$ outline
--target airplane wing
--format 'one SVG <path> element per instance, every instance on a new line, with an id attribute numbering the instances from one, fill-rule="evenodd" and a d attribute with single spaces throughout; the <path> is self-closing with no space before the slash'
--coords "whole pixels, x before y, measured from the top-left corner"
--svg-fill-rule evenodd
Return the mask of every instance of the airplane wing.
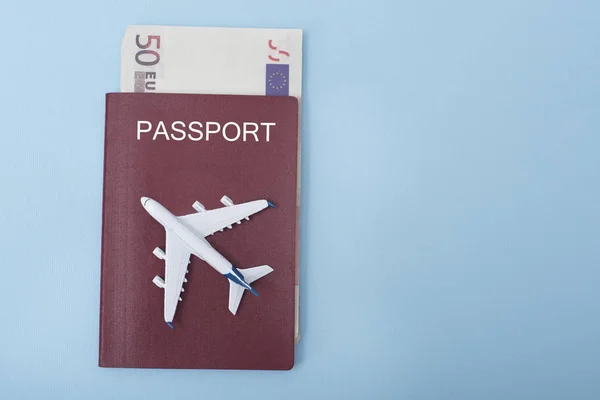
<path id="1" fill-rule="evenodd" d="M 179 238 L 169 231 L 166 231 L 166 256 L 164 296 L 164 318 L 167 323 L 171 323 L 173 319 L 179 300 L 188 267 L 190 256 L 190 252 L 185 244 Z"/>
<path id="2" fill-rule="evenodd" d="M 180 221 L 197 235 L 205 237 L 210 235 L 227 227 L 231 228 L 233 223 L 238 223 L 243 219 L 264 209 L 272 204 L 265 200 L 258 200 L 241 204 L 224 207 L 212 210 L 204 211 L 179 217 Z"/>

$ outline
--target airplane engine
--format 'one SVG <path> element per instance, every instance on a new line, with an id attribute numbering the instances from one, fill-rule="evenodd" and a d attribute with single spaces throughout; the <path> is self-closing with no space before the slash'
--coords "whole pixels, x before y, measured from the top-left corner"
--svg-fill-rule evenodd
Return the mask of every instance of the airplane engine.
<path id="1" fill-rule="evenodd" d="M 227 196 L 225 195 L 221 198 L 220 202 L 224 205 L 228 207 L 232 206 L 234 205 L 233 201 Z"/>
<path id="2" fill-rule="evenodd" d="M 201 213 L 206 211 L 206 209 L 203 205 L 203 204 L 196 200 L 192 206 L 197 212 Z"/>
<path id="3" fill-rule="evenodd" d="M 162 248 L 157 247 L 153 250 L 153 254 L 158 258 L 162 260 L 165 260 L 166 256 L 165 252 L 161 249 Z"/>
<path id="4" fill-rule="evenodd" d="M 163 279 L 159 276 L 158 275 L 154 277 L 152 282 L 158 287 L 164 289 L 165 285 L 165 283 Z"/>

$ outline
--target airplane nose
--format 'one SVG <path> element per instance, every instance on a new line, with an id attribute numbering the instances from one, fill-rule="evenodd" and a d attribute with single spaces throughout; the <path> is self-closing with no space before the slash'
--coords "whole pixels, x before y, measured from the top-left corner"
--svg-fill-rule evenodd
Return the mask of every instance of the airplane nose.
<path id="1" fill-rule="evenodd" d="M 145 207 L 145 203 L 149 200 L 151 199 L 147 197 L 142 197 L 141 200 L 142 205 Z"/>

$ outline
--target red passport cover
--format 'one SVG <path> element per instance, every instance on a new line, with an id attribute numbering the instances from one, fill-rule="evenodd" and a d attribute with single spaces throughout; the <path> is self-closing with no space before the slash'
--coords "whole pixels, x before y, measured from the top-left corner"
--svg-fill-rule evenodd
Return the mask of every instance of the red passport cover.
<path id="1" fill-rule="evenodd" d="M 294 364 L 294 286 L 297 233 L 298 100 L 292 97 L 239 96 L 237 95 L 111 93 L 106 95 L 105 160 L 104 160 L 99 367 L 290 370 Z M 227 229 L 206 238 L 216 250 L 240 269 L 268 263 L 275 270 L 252 285 L 259 293 L 258 297 L 245 293 L 236 315 L 228 311 L 229 281 L 210 266 L 192 255 L 187 280 L 173 323 L 176 326 L 172 331 L 163 319 L 163 291 L 151 282 L 155 274 L 164 277 L 164 262 L 151 253 L 156 246 L 165 249 L 165 229 L 144 210 L 139 199 L 145 195 L 158 201 L 175 215 L 193 214 L 192 204 L 198 199 L 208 209 L 224 207 L 219 201 L 224 194 L 231 198 L 236 204 L 264 198 L 276 204 Z M 210 134 L 206 141 L 206 122 L 217 122 L 222 127 L 230 121 L 243 128 L 244 123 L 261 127 L 256 136 L 239 134 L 233 123 L 223 132 Z M 266 140 L 266 124 L 269 124 L 269 141 Z"/>

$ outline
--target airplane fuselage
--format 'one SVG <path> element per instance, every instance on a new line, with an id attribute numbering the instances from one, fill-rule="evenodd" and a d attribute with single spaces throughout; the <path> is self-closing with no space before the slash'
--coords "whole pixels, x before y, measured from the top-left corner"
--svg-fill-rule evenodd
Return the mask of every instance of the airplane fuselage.
<path id="1" fill-rule="evenodd" d="M 211 246 L 209 242 L 203 237 L 199 236 L 193 232 L 168 210 L 155 200 L 148 198 L 144 198 L 143 205 L 147 212 L 169 232 L 177 236 L 188 248 L 190 253 L 203 260 L 216 270 L 221 274 L 225 275 L 233 273 L 233 264 L 230 262 Z"/>

